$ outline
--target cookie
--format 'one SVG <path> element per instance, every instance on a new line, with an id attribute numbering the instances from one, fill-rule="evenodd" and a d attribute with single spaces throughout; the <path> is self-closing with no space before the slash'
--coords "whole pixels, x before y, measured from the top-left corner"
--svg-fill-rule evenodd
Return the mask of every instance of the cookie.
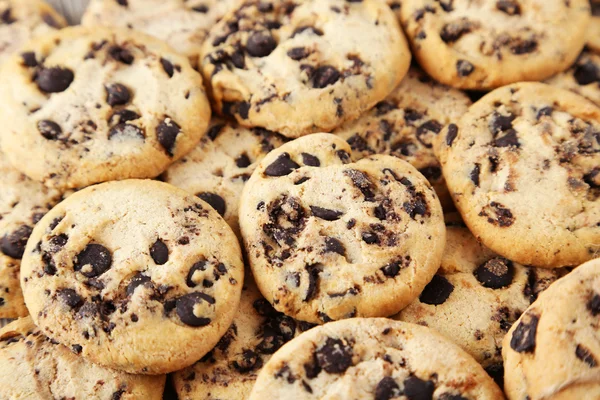
<path id="1" fill-rule="evenodd" d="M 34 324 L 30 316 L 13 322 L 0 330 L 0 398 L 7 399 L 109 399 L 132 400 L 137 399 L 160 400 L 165 382 L 165 376 L 150 376 L 130 375 L 93 364 L 83 358 L 76 355 L 77 350 L 60 345 L 44 335 Z"/>
<path id="2" fill-rule="evenodd" d="M 559 269 L 545 269 L 526 267 L 499 256 L 479 243 L 461 222 L 447 221 L 447 239 L 444 254 L 439 271 L 417 299 L 393 318 L 400 320 L 426 326 L 439 332 L 462 348 L 484 367 L 488 373 L 496 379 L 500 386 L 503 374 L 501 350 L 502 340 L 512 325 L 525 309 L 537 298 L 538 294 L 567 271 Z"/>
<path id="3" fill-rule="evenodd" d="M 600 0 L 589 0 L 591 8 L 592 14 L 592 19 L 589 25 L 588 30 L 587 46 L 596 52 L 600 52 Z"/>
<path id="4" fill-rule="evenodd" d="M 208 399 L 233 400 L 248 398 L 260 369 L 280 347 L 299 334 L 313 327 L 312 324 L 295 320 L 278 312 L 263 298 L 255 284 L 250 273 L 248 272 L 240 301 L 240 306 L 231 326 L 215 348 L 194 365 L 172 375 L 179 400 Z"/>
<path id="5" fill-rule="evenodd" d="M 294 140 L 269 153 L 259 164 L 244 189 L 240 205 L 240 225 L 250 264 L 259 289 L 274 308 L 296 319 L 313 323 L 321 323 L 344 318 L 387 316 L 395 314 L 417 297 L 439 267 L 445 240 L 445 230 L 441 207 L 433 189 L 424 177 L 410 164 L 395 157 L 378 155 L 353 162 L 350 155 L 350 146 L 342 139 L 332 134 L 315 134 Z"/>
<path id="6" fill-rule="evenodd" d="M 238 218 L 240 197 L 245 184 L 261 159 L 272 150 L 284 143 L 285 137 L 261 128 L 250 129 L 216 117 L 211 123 L 208 133 L 192 151 L 167 169 L 160 179 L 196 195 L 213 206 L 239 236 L 239 229 Z"/>
<path id="7" fill-rule="evenodd" d="M 503 356 L 505 364 L 505 388 L 508 398 L 512 400 L 564 399 L 597 399 L 600 392 L 600 376 L 598 370 L 598 360 L 600 360 L 600 331 L 598 325 L 598 315 L 600 311 L 600 260 L 596 259 L 583 264 L 568 275 L 550 286 L 525 312 L 513 326 L 503 341 Z"/>
<path id="8" fill-rule="evenodd" d="M 0 65 L 2 64 L 23 45 L 32 38 L 47 35 L 58 29 L 65 27 L 67 23 L 61 15 L 45 2 L 40 0 L 0 0 Z"/>
<path id="9" fill-rule="evenodd" d="M 26 248 L 21 269 L 21 280 L 25 301 L 34 321 L 47 336 L 71 348 L 92 362 L 129 373 L 160 374 L 180 369 L 192 364 L 211 350 L 230 325 L 237 309 L 244 275 L 241 252 L 236 237 L 228 226 L 208 204 L 182 190 L 161 182 L 137 179 L 95 185 L 74 194 L 52 209 L 35 227 Z"/>
<path id="10" fill-rule="evenodd" d="M 14 318 L 27 315 L 27 312 L 20 287 L 19 274 L 21 261 L 27 241 L 36 223 L 57 203 L 61 200 L 61 193 L 54 189 L 47 188 L 40 183 L 31 180 L 12 167 L 6 160 L 5 155 L 0 153 L 0 202 L 0 318 Z"/>
<path id="11" fill-rule="evenodd" d="M 411 57 L 405 38 L 392 11 L 384 3 L 377 0 L 350 1 L 340 0 L 310 0 L 282 1 L 248 0 L 243 2 L 212 28 L 202 48 L 201 68 L 206 81 L 210 85 L 217 113 L 235 117 L 242 126 L 263 127 L 293 138 L 315 132 L 329 132 L 344 122 L 355 118 L 385 98 L 407 72 Z"/>
<path id="12" fill-rule="evenodd" d="M 312 329 L 291 341 L 279 350 L 264 367 L 250 396 L 250 400 L 283 398 L 304 399 L 330 398 L 343 399 L 433 399 L 437 400 L 460 399 L 496 400 L 503 398 L 501 391 L 480 365 L 461 349 L 430 329 L 416 325 L 382 318 L 367 319 L 356 318 L 332 323 Z"/>
<path id="13" fill-rule="evenodd" d="M 496 253 L 515 262 L 541 267 L 556 267 L 577 265 L 600 255 L 600 109 L 578 95 L 540 83 L 520 83 L 495 90 L 473 105 L 461 119 L 448 125 L 440 135 L 441 146 L 439 150 L 443 173 L 454 201 L 464 220 L 477 239 Z"/>
<path id="14" fill-rule="evenodd" d="M 43 182 L 49 187 L 74 188 L 110 180 L 153 177 L 164 171 L 166 167 L 192 149 L 204 134 L 209 121 L 210 111 L 200 75 L 192 69 L 187 59 L 155 39 L 133 31 L 75 27 L 50 34 L 28 44 L 19 54 L 6 62 L 0 82 L 4 89 L 0 95 L 5 124 L 1 133 L 2 148 L 13 165 L 31 178 Z"/>
<path id="15" fill-rule="evenodd" d="M 333 131 L 351 145 L 353 158 L 358 159 L 375 154 L 389 154 L 400 158 L 409 162 L 430 181 L 439 197 L 444 208 L 453 208 L 452 202 L 444 181 L 439 163 L 433 152 L 433 140 L 439 133 L 444 125 L 461 117 L 467 110 L 471 102 L 465 94 L 457 90 L 434 82 L 418 69 L 413 67 L 397 88 L 384 100 L 356 120 L 347 123 Z"/>
<path id="16" fill-rule="evenodd" d="M 489 89 L 521 81 L 536 81 L 545 79 L 568 68 L 575 60 L 586 42 L 586 29 L 591 16 L 588 0 L 485 0 L 474 3 L 469 0 L 403 0 L 400 10 L 401 22 L 410 41 L 415 57 L 428 74 L 440 82 L 456 87 L 467 89 Z"/>
<path id="17" fill-rule="evenodd" d="M 210 29 L 226 12 L 234 6 L 237 0 L 110 0 L 92 0 L 82 18 L 82 24 L 86 26 L 112 26 L 128 28 L 154 36 L 164 41 L 174 48 L 179 53 L 185 55 L 189 58 L 192 65 L 197 66 L 200 48 Z"/>
<path id="18" fill-rule="evenodd" d="M 596 53 L 589 50 L 584 50 L 575 63 L 570 69 L 553 77 L 546 81 L 546 83 L 559 88 L 566 89 L 585 97 L 600 107 L 600 52 Z"/>

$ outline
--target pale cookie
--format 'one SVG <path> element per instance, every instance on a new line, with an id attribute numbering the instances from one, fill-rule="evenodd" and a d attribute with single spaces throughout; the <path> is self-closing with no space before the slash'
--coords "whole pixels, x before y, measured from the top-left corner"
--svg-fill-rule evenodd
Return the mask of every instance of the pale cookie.
<path id="1" fill-rule="evenodd" d="M 75 27 L 65 29 L 30 43 L 6 63 L 0 81 L 3 89 L 0 95 L 4 125 L 1 132 L 2 148 L 13 165 L 27 175 L 52 187 L 83 187 L 94 183 L 135 177 L 139 178 L 154 177 L 164 171 L 168 165 L 192 149 L 204 134 L 209 121 L 210 111 L 200 75 L 193 70 L 186 58 L 177 54 L 165 44 L 145 35 L 126 30 Z"/>
<path id="2" fill-rule="evenodd" d="M 419 298 L 393 318 L 430 327 L 448 338 L 475 358 L 498 383 L 502 385 L 503 372 L 501 350 L 502 340 L 512 325 L 525 309 L 537 298 L 538 294 L 567 271 L 559 269 L 543 269 L 526 267 L 499 256 L 476 241 L 466 227 L 460 223 L 447 221 L 447 241 L 440 269 L 434 278 L 425 288 Z"/>
<path id="3" fill-rule="evenodd" d="M 600 394 L 600 330 L 597 317 L 600 313 L 600 259 L 585 263 L 566 276 L 550 286 L 525 312 L 505 337 L 503 343 L 503 356 L 505 364 L 505 388 L 508 398 L 512 400 L 572 399 L 583 400 L 591 400 L 598 399 Z"/>
<path id="4" fill-rule="evenodd" d="M 407 43 L 392 11 L 380 0 L 347 1 L 342 0 L 246 0 L 213 27 L 202 49 L 201 69 L 206 80 L 210 85 L 217 112 L 233 116 L 244 126 L 259 126 L 278 132 L 288 137 L 296 137 L 315 132 L 328 132 L 348 120 L 354 119 L 387 96 L 407 72 L 411 57 Z"/>
<path id="5" fill-rule="evenodd" d="M 333 132 L 344 139 L 351 145 L 353 157 L 358 159 L 375 154 L 389 154 L 407 161 L 416 168 L 430 181 L 437 193 L 444 208 L 453 208 L 452 201 L 445 184 L 440 166 L 433 150 L 433 143 L 444 125 L 461 117 L 472 103 L 465 94 L 457 90 L 436 83 L 416 68 L 412 68 L 397 88 L 384 100 L 356 120 L 346 123 Z"/>
<path id="6" fill-rule="evenodd" d="M 600 0 L 590 0 L 590 4 L 592 12 L 592 19 L 589 25 L 588 30 L 587 46 L 589 46 L 592 50 L 596 52 L 600 52 Z"/>
<path id="7" fill-rule="evenodd" d="M 70 350 L 47 337 L 36 327 L 29 316 L 14 322 L 0 330 L 0 399 L 20 399 L 37 400 L 58 399 L 137 400 L 135 399 L 161 400 L 166 376 L 149 376 L 131 375 L 96 365 L 76 355 L 77 349 Z"/>
<path id="8" fill-rule="evenodd" d="M 394 399 L 421 400 L 500 400 L 504 398 L 500 389 L 475 360 L 457 346 L 430 329 L 412 324 L 380 318 L 370 319 L 357 318 L 331 323 L 312 329 L 296 338 L 280 349 L 264 367 L 250 396 L 250 400 L 277 399 L 389 400 Z"/>
<path id="9" fill-rule="evenodd" d="M 410 164 L 395 157 L 377 155 L 354 162 L 349 155 L 350 147 L 344 140 L 332 134 L 314 134 L 295 140 L 273 151 L 262 160 L 245 187 L 240 206 L 240 225 L 251 267 L 258 286 L 265 297 L 277 310 L 300 320 L 317 323 L 358 316 L 376 317 L 396 314 L 418 296 L 439 267 L 445 240 L 445 228 L 440 204 L 430 183 Z"/>
<path id="10" fill-rule="evenodd" d="M 45 2 L 40 0 L 0 0 L 0 65 L 4 63 L 10 56 L 16 52 L 27 42 L 32 38 L 46 35 L 58 29 L 64 28 L 67 24 L 64 18 Z"/>
<path id="11" fill-rule="evenodd" d="M 201 46 L 211 27 L 230 9 L 236 4 L 239 0 L 92 0 L 82 18 L 82 24 L 88 26 L 109 26 L 124 27 L 151 35 L 166 42 L 178 52 L 188 57 L 193 66 L 197 65 Z"/>
<path id="12" fill-rule="evenodd" d="M 468 89 L 489 89 L 520 81 L 536 81 L 545 79 L 568 68 L 578 56 L 585 44 L 587 26 L 590 20 L 590 8 L 588 0 L 482 0 L 475 2 L 471 0 L 403 0 L 400 10 L 401 22 L 411 42 L 414 55 L 426 72 L 440 82 L 456 87 Z"/>
<path id="13" fill-rule="evenodd" d="M 248 272 L 240 301 L 240 306 L 231 326 L 213 350 L 192 366 L 177 372 L 172 376 L 179 400 L 209 399 L 230 400 L 240 400 L 248 398 L 260 370 L 278 349 L 298 334 L 312 328 L 312 324 L 295 320 L 276 311 L 261 295 L 250 274 Z"/>
<path id="14" fill-rule="evenodd" d="M 21 260 L 28 240 L 35 225 L 53 206 L 61 200 L 61 194 L 56 190 L 47 188 L 40 183 L 31 180 L 9 165 L 4 154 L 0 154 L 0 292 L 0 318 L 14 318 L 27 315 L 27 311 L 23 298 L 20 285 L 19 274 Z"/>
<path id="15" fill-rule="evenodd" d="M 557 267 L 575 265 L 600 255 L 600 109 L 576 94 L 539 83 L 521 83 L 497 89 L 474 104 L 460 120 L 449 125 L 441 134 L 440 158 L 448 188 L 465 222 L 478 240 L 498 254 L 521 264 L 543 267 Z"/>
<path id="16" fill-rule="evenodd" d="M 262 158 L 272 150 L 284 143 L 285 139 L 280 135 L 261 128 L 246 128 L 222 119 L 214 119 L 208 132 L 195 149 L 167 169 L 160 179 L 196 195 L 213 206 L 239 236 L 239 228 L 238 219 L 240 198 L 244 185 Z"/>
<path id="17" fill-rule="evenodd" d="M 49 212 L 36 226 L 26 248 L 21 270 L 21 282 L 26 303 L 34 321 L 46 335 L 73 349 L 92 362 L 131 373 L 160 374 L 180 369 L 192 364 L 210 351 L 229 327 L 237 309 L 244 275 L 241 252 L 236 238 L 230 228 L 208 204 L 178 188 L 158 181 L 128 180 L 93 186 L 72 195 Z"/>

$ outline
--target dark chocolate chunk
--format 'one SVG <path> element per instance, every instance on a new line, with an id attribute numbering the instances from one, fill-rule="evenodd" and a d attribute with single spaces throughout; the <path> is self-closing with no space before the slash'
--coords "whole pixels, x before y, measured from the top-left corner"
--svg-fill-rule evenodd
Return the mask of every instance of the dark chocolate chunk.
<path id="1" fill-rule="evenodd" d="M 501 11 L 511 16 L 516 15 L 520 15 L 521 10 L 519 5 L 516 1 L 512 0 L 498 0 L 496 3 L 496 8 Z"/>
<path id="2" fill-rule="evenodd" d="M 174 67 L 172 63 L 170 61 L 163 58 L 162 59 L 161 57 L 160 62 L 164 70 L 170 78 L 171 77 L 174 75 Z"/>
<path id="3" fill-rule="evenodd" d="M 214 193 L 206 192 L 201 192 L 196 194 L 199 198 L 211 205 L 221 216 L 224 216 L 226 211 L 227 207 L 225 200 L 220 196 Z"/>
<path id="4" fill-rule="evenodd" d="M 375 196 L 373 191 L 375 187 L 365 172 L 358 170 L 353 169 L 349 169 L 344 171 L 344 175 L 348 176 L 351 180 L 354 185 L 361 191 L 364 196 L 366 200 L 372 200 Z"/>
<path id="5" fill-rule="evenodd" d="M 490 365 L 485 368 L 485 370 L 492 379 L 497 383 L 500 388 L 504 388 L 504 368 L 502 362 L 498 362 L 500 363 L 492 364 Z"/>
<path id="6" fill-rule="evenodd" d="M 141 273 L 138 273 L 132 277 L 127 287 L 126 292 L 128 296 L 132 296 L 134 293 L 137 287 L 141 286 L 152 287 L 152 283 L 151 278 Z"/>
<path id="7" fill-rule="evenodd" d="M 539 319 L 537 315 L 530 313 L 526 313 L 522 318 L 515 330 L 513 331 L 510 343 L 512 349 L 519 353 L 532 353 L 535 351 L 536 341 L 536 336 Z"/>
<path id="8" fill-rule="evenodd" d="M 479 187 L 480 183 L 480 171 L 481 165 L 478 163 L 476 163 L 474 167 L 471 171 L 470 176 L 471 181 L 473 182 L 476 187 Z"/>
<path id="9" fill-rule="evenodd" d="M 75 290 L 71 289 L 62 289 L 58 291 L 58 296 L 61 298 L 62 302 L 72 309 L 79 307 L 83 304 L 83 299 Z"/>
<path id="10" fill-rule="evenodd" d="M 513 129 L 509 129 L 506 134 L 500 137 L 496 138 L 493 142 L 493 147 L 512 147 L 519 148 L 520 144 L 517 136 L 517 132 Z"/>
<path id="11" fill-rule="evenodd" d="M 344 215 L 345 214 L 341 211 L 332 210 L 316 206 L 310 206 L 311 211 L 313 215 L 324 220 L 330 221 L 334 221 L 339 219 L 340 217 Z"/>
<path id="12" fill-rule="evenodd" d="M 331 374 L 340 374 L 346 371 L 353 363 L 353 349 L 351 343 L 344 339 L 339 338 L 335 339 L 328 336 L 325 343 L 316 350 L 315 354 L 317 363 L 320 368 Z"/>
<path id="13" fill-rule="evenodd" d="M 289 50 L 288 50 L 287 54 L 291 59 L 296 60 L 296 61 L 301 60 L 309 56 L 311 52 L 307 49 L 303 47 L 296 47 Z"/>
<path id="14" fill-rule="evenodd" d="M 123 123 L 141 118 L 141 116 L 135 112 L 130 110 L 124 109 L 120 110 L 118 110 L 112 113 L 111 117 L 109 119 L 109 124 L 119 123 Z"/>
<path id="15" fill-rule="evenodd" d="M 422 380 L 415 375 L 411 375 L 403 381 L 404 387 L 404 394 L 408 400 L 432 400 L 435 389 L 435 384 L 431 381 L 426 381 Z"/>
<path id="16" fill-rule="evenodd" d="M 440 38 L 446 43 L 452 43 L 457 41 L 464 35 L 472 31 L 473 24 L 465 18 L 463 18 L 458 20 L 445 24 L 440 32 Z"/>
<path id="17" fill-rule="evenodd" d="M 315 70 L 312 76 L 314 88 L 324 88 L 330 85 L 334 84 L 340 79 L 341 75 L 337 69 L 332 66 L 326 65 L 320 67 Z"/>
<path id="18" fill-rule="evenodd" d="M 240 373 L 247 373 L 262 366 L 262 360 L 259 354 L 249 349 L 244 349 L 242 353 L 241 358 L 239 358 L 232 363 L 233 367 Z"/>
<path id="19" fill-rule="evenodd" d="M 297 28 L 296 28 L 292 34 L 291 37 L 292 38 L 301 33 L 306 32 L 310 34 L 316 35 L 319 36 L 323 36 L 323 31 L 317 28 L 310 26 L 301 26 Z"/>
<path id="20" fill-rule="evenodd" d="M 74 74 L 70 69 L 58 67 L 54 67 L 50 68 L 42 68 L 38 70 L 35 79 L 36 84 L 41 91 L 48 93 L 57 93 L 65 91 L 70 86 L 74 79 Z"/>
<path id="21" fill-rule="evenodd" d="M 164 265 L 168 261 L 169 257 L 169 250 L 167 246 L 161 239 L 157 239 L 151 247 L 150 250 L 150 254 L 152 258 L 157 265 Z"/>
<path id="22" fill-rule="evenodd" d="M 431 305 L 439 305 L 444 303 L 449 297 L 454 290 L 454 286 L 443 276 L 439 275 L 435 275 L 431 281 L 424 289 L 419 298 L 419 300 L 423 303 Z"/>
<path id="23" fill-rule="evenodd" d="M 277 43 L 269 31 L 261 31 L 259 32 L 255 32 L 249 36 L 246 45 L 247 52 L 254 57 L 264 57 L 269 55 L 277 47 Z"/>
<path id="24" fill-rule="evenodd" d="M 158 141 L 166 151 L 168 155 L 173 156 L 173 150 L 175 146 L 177 137 L 181 132 L 181 127 L 170 118 L 165 118 L 156 128 L 157 137 Z"/>
<path id="25" fill-rule="evenodd" d="M 585 363 L 591 368 L 595 368 L 598 364 L 596 359 L 589 349 L 584 346 L 580 344 L 578 344 L 575 351 L 576 357 Z"/>
<path id="26" fill-rule="evenodd" d="M 251 165 L 251 161 L 246 153 L 244 153 L 240 155 L 235 159 L 236 166 L 239 168 L 246 168 Z"/>
<path id="27" fill-rule="evenodd" d="M 402 266 L 400 262 L 396 261 L 392 262 L 381 268 L 382 273 L 387 277 L 391 278 L 396 277 L 402 268 Z"/>
<path id="28" fill-rule="evenodd" d="M 106 272 L 112 266 L 112 256 L 109 250 L 105 247 L 99 244 L 92 243 L 87 245 L 76 257 L 74 264 L 74 270 L 79 271 L 85 276 L 89 278 L 94 278 Z"/>
<path id="29" fill-rule="evenodd" d="M 590 59 L 586 63 L 582 64 L 577 64 L 573 73 L 573 76 L 579 85 L 588 85 L 595 82 L 600 82 L 600 68 L 594 64 Z"/>
<path id="30" fill-rule="evenodd" d="M 11 233 L 3 236 L 0 242 L 0 250 L 6 255 L 12 258 L 17 259 L 21 259 L 24 253 L 25 248 L 28 240 L 32 232 L 32 228 L 26 225 L 22 225 Z"/>
<path id="31" fill-rule="evenodd" d="M 107 98 L 106 100 L 108 104 L 112 107 L 120 105 L 124 105 L 128 103 L 131 96 L 129 91 L 127 87 L 119 83 L 115 83 L 110 85 L 106 87 L 107 94 Z"/>
<path id="32" fill-rule="evenodd" d="M 590 300 L 588 301 L 587 305 L 587 309 L 591 312 L 593 316 L 596 316 L 600 314 L 600 295 L 594 293 Z"/>
<path id="33" fill-rule="evenodd" d="M 36 54 L 33 52 L 25 52 L 21 54 L 21 57 L 24 65 L 30 67 L 35 67 L 39 64 L 36 58 Z"/>
<path id="34" fill-rule="evenodd" d="M 458 60 L 456 64 L 456 68 L 457 70 L 458 76 L 463 77 L 469 76 L 473 71 L 474 71 L 475 67 L 473 64 L 466 60 Z"/>
<path id="35" fill-rule="evenodd" d="M 451 146 L 457 136 L 458 132 L 458 126 L 452 123 L 448 125 L 448 130 L 446 138 L 446 145 Z"/>
<path id="36" fill-rule="evenodd" d="M 495 257 L 480 265 L 474 272 L 474 274 L 478 281 L 486 288 L 497 289 L 503 288 L 508 286 L 512 283 L 515 271 L 512 261 L 501 257 Z"/>
<path id="37" fill-rule="evenodd" d="M 209 295 L 199 292 L 193 292 L 180 297 L 176 300 L 176 312 L 182 322 L 187 325 L 195 327 L 205 326 L 211 323 L 211 318 L 195 315 L 194 310 L 196 305 L 204 302 L 210 304 L 215 304 L 215 299 Z"/>
<path id="38" fill-rule="evenodd" d="M 307 302 L 313 299 L 317 293 L 319 288 L 319 275 L 322 270 L 322 266 L 319 264 L 307 265 L 306 268 L 308 275 L 308 286 L 307 291 L 303 299 L 304 302 Z"/>
<path id="39" fill-rule="evenodd" d="M 538 41 L 531 39 L 527 40 L 518 40 L 510 46 L 511 52 L 516 55 L 528 54 L 533 52 L 537 49 L 538 45 Z"/>
<path id="40" fill-rule="evenodd" d="M 388 376 L 389 377 L 385 377 L 377 384 L 375 392 L 375 400 L 389 400 L 396 397 L 399 397 L 402 393 L 399 386 L 393 378 Z"/>
<path id="41" fill-rule="evenodd" d="M 42 120 L 37 123 L 38 130 L 43 137 L 49 140 L 57 140 L 62 133 L 61 127 L 56 122 L 49 120 Z"/>
<path id="42" fill-rule="evenodd" d="M 345 248 L 343 244 L 340 240 L 337 239 L 332 237 L 329 237 L 325 239 L 325 251 L 327 252 L 331 252 L 336 253 L 342 256 L 345 256 Z"/>
<path id="43" fill-rule="evenodd" d="M 118 61 L 127 65 L 131 65 L 134 60 L 134 56 L 126 49 L 122 47 L 116 45 L 109 48 L 108 53 L 114 60 Z"/>
<path id="44" fill-rule="evenodd" d="M 319 167 L 320 165 L 320 160 L 315 156 L 308 153 L 301 153 L 303 162 L 306 166 Z"/>
<path id="45" fill-rule="evenodd" d="M 268 176 L 272 176 L 276 177 L 288 175 L 294 170 L 301 167 L 291 159 L 289 153 L 283 153 L 278 156 L 278 158 L 265 169 L 264 173 Z"/>
<path id="46" fill-rule="evenodd" d="M 544 116 L 551 116 L 554 110 L 553 111 L 553 107 L 547 106 L 548 107 L 544 107 L 538 110 L 536 117 L 538 120 L 542 118 Z"/>
<path id="47" fill-rule="evenodd" d="M 123 123 L 119 123 L 109 129 L 108 140 L 120 137 L 126 137 L 131 138 L 135 137 L 145 139 L 145 135 L 141 128 L 137 126 L 132 124 Z"/>

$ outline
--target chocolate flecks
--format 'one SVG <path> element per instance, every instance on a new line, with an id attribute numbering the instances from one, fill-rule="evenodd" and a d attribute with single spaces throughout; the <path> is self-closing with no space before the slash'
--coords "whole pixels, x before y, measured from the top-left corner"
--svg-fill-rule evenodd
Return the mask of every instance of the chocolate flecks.
<path id="1" fill-rule="evenodd" d="M 294 170 L 301 167 L 291 159 L 289 153 L 283 153 L 278 156 L 276 160 L 272 163 L 265 169 L 264 174 L 268 176 L 278 177 L 288 175 Z"/>
<path id="2" fill-rule="evenodd" d="M 225 200 L 220 196 L 214 193 L 208 192 L 200 192 L 195 195 L 206 202 L 222 216 L 226 214 L 227 206 Z"/>
<path id="3" fill-rule="evenodd" d="M 17 259 L 21 259 L 24 253 L 25 248 L 28 240 L 32 232 L 32 228 L 26 225 L 22 225 L 11 233 L 3 236 L 0 242 L 0 250 L 6 255 L 12 258 Z"/>
<path id="4" fill-rule="evenodd" d="M 183 323 L 190 326 L 197 327 L 205 326 L 211 323 L 211 319 L 203 316 L 197 316 L 194 311 L 197 304 L 206 303 L 211 305 L 215 305 L 215 299 L 207 294 L 199 292 L 193 292 L 178 298 L 175 306 L 177 314 Z"/>
<path id="5" fill-rule="evenodd" d="M 422 303 L 432 305 L 439 305 L 444 303 L 449 297 L 454 290 L 454 286 L 443 276 L 439 275 L 435 275 L 431 281 L 424 289 L 419 298 Z"/>
<path id="6" fill-rule="evenodd" d="M 157 239 L 150 248 L 150 254 L 152 258 L 157 265 L 163 265 L 168 261 L 169 257 L 169 250 L 167 246 L 161 239 Z"/>
<path id="7" fill-rule="evenodd" d="M 333 221 L 338 220 L 342 216 L 345 214 L 341 211 L 338 211 L 324 208 L 316 206 L 310 206 L 311 211 L 314 216 L 327 221 Z"/>
<path id="8" fill-rule="evenodd" d="M 429 400 L 433 399 L 433 394 L 435 390 L 435 384 L 431 381 L 426 381 L 422 380 L 415 375 L 411 375 L 403 381 L 404 387 L 404 394 L 408 399 L 413 400 Z"/>
<path id="9" fill-rule="evenodd" d="M 596 359 L 589 349 L 584 346 L 580 344 L 577 344 L 575 352 L 576 357 L 585 363 L 591 368 L 595 368 L 598 364 Z"/>
<path id="10" fill-rule="evenodd" d="M 173 150 L 175 146 L 178 135 L 181 133 L 181 127 L 170 118 L 166 118 L 162 120 L 156 128 L 157 139 L 161 146 L 162 146 L 169 156 L 173 157 Z"/>
<path id="11" fill-rule="evenodd" d="M 353 349 L 351 343 L 344 339 L 328 337 L 323 345 L 318 348 L 315 353 L 316 361 L 320 369 L 322 369 L 331 374 L 340 374 L 346 371 L 353 363 Z"/>
<path id="12" fill-rule="evenodd" d="M 487 217 L 488 223 L 501 227 L 508 227 L 513 224 L 515 219 L 511 211 L 502 204 L 497 202 L 492 201 L 488 206 L 485 206 L 480 212 L 478 216 Z"/>
<path id="13" fill-rule="evenodd" d="M 99 244 L 92 244 L 87 245 L 76 257 L 74 264 L 74 270 L 80 272 L 88 278 L 93 278 L 101 275 L 107 271 L 112 266 L 112 256 L 109 250 L 105 247 Z"/>
<path id="14" fill-rule="evenodd" d="M 458 126 L 452 123 L 448 125 L 448 130 L 446 138 L 446 144 L 451 147 L 458 133 Z"/>
<path id="15" fill-rule="evenodd" d="M 495 257 L 480 265 L 474 272 L 476 278 L 485 288 L 498 289 L 509 286 L 513 280 L 515 271 L 513 262 L 507 259 L 500 257 Z"/>
<path id="16" fill-rule="evenodd" d="M 531 353 L 535 352 L 537 327 L 539 321 L 539 317 L 532 313 L 525 314 L 512 334 L 510 345 L 513 350 L 519 353 Z"/>
<path id="17" fill-rule="evenodd" d="M 402 392 L 399 387 L 395 380 L 391 377 L 385 377 L 377 384 L 375 392 L 375 400 L 389 400 L 396 397 L 401 396 Z"/>
<path id="18" fill-rule="evenodd" d="M 456 64 L 456 68 L 458 76 L 461 77 L 466 77 L 472 74 L 475 69 L 475 66 L 470 62 L 466 60 L 458 60 Z"/>

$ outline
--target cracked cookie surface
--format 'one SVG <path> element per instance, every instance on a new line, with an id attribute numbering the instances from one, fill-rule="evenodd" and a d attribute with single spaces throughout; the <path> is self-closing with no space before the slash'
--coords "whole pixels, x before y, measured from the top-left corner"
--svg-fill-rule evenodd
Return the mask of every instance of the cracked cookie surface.
<path id="1" fill-rule="evenodd" d="M 459 121 L 448 125 L 440 135 L 440 159 L 447 184 L 456 205 L 468 227 L 481 242 L 500 255 L 522 264 L 543 267 L 574 266 L 600 255 L 600 109 L 582 97 L 568 91 L 539 83 L 521 83 L 497 89 L 476 102 Z"/>
<path id="2" fill-rule="evenodd" d="M 416 298 L 438 269 L 445 241 L 445 228 L 440 204 L 430 183 L 410 164 L 395 157 L 378 155 L 353 162 L 349 153 L 351 149 L 343 139 L 331 134 L 315 134 L 294 140 L 269 153 L 261 162 L 244 188 L 240 209 L 240 225 L 251 267 L 260 290 L 275 309 L 300 320 L 316 323 L 357 316 L 388 316 L 396 313 Z"/>
<path id="3" fill-rule="evenodd" d="M 81 355 L 96 363 L 127 372 L 157 374 L 178 370 L 195 362 L 210 350 L 229 327 L 237 309 L 244 275 L 241 253 L 237 239 L 229 227 L 208 204 L 182 190 L 162 182 L 135 180 L 127 180 L 93 186 L 74 194 L 52 209 L 35 227 L 27 246 L 21 268 L 21 283 L 26 303 L 34 321 L 46 335 L 65 345 L 77 349 Z"/>

